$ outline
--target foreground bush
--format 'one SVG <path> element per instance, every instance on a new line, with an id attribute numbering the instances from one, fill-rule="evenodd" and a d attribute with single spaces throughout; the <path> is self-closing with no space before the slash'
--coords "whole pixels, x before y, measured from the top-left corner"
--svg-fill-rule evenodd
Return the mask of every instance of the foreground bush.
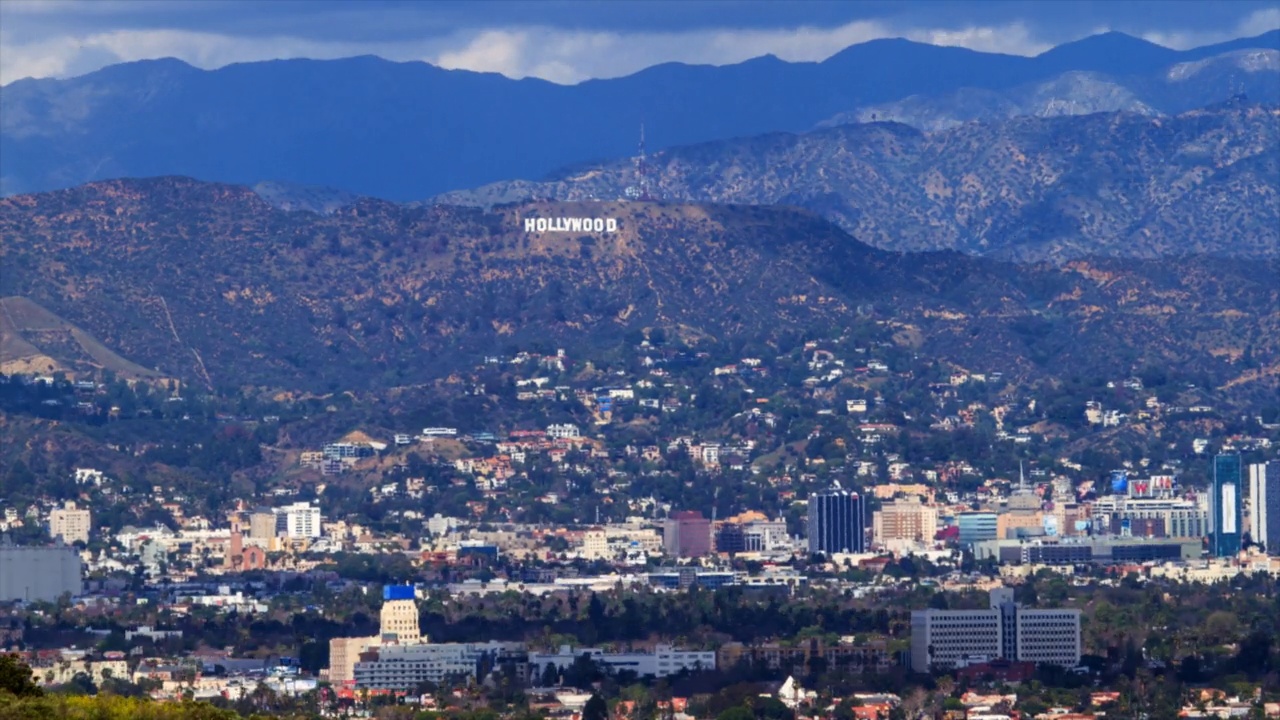
<path id="1" fill-rule="evenodd" d="M 44 695 L 17 696 L 0 690 L 0 718 L 7 720 L 240 720 L 241 716 L 232 711 L 217 708 L 207 703 L 187 702 L 158 702 L 144 698 L 132 698 L 113 695 L 84 696 Z"/>

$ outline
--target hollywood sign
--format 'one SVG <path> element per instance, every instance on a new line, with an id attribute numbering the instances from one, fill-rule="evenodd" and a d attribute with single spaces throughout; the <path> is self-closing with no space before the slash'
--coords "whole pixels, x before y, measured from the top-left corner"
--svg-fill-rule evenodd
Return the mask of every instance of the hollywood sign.
<path id="1" fill-rule="evenodd" d="M 612 233 L 618 231 L 618 222 L 616 218 L 524 218 L 524 232 L 603 232 Z"/>

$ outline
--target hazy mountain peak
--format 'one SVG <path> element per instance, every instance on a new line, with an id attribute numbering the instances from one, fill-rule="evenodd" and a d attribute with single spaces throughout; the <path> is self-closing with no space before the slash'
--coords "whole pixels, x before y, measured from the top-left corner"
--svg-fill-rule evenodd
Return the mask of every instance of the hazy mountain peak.
<path id="1" fill-rule="evenodd" d="M 1175 62 L 1180 52 L 1118 31 L 1110 31 L 1061 45 L 1044 52 L 1034 59 L 1042 66 L 1060 71 L 1068 69 L 1089 70 L 1127 74 L 1151 72 Z"/>

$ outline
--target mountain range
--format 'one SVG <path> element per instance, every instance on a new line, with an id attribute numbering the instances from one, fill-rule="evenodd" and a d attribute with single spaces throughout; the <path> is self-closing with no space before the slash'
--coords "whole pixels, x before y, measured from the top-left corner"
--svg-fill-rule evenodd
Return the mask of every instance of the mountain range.
<path id="1" fill-rule="evenodd" d="M 114 65 L 78 78 L 15 81 L 0 91 L 0 192 L 5 195 L 69 187 L 92 180 L 177 174 L 250 186 L 263 181 L 332 187 L 356 194 L 407 202 L 511 178 L 537 179 L 560 167 L 633 155 L 642 123 L 652 149 L 779 132 L 804 132 L 820 125 L 867 119 L 895 119 L 935 130 L 973 119 L 1124 109 L 1149 114 L 1172 114 L 1242 93 L 1263 102 L 1276 100 L 1280 32 L 1179 52 L 1113 32 L 1061 46 L 1032 59 L 894 40 L 879 40 L 853 46 L 819 63 L 785 62 L 771 56 L 723 67 L 662 64 L 623 78 L 590 81 L 571 86 L 364 57 L 330 61 L 296 60 L 237 64 L 206 72 L 172 59 Z"/>
<path id="2" fill-rule="evenodd" d="M 1003 89 L 965 87 L 943 94 L 910 96 L 899 100 L 865 106 L 838 114 L 818 125 L 825 127 L 853 122 L 896 121 L 927 131 L 947 129 L 968 122 L 1027 116 L 1050 117 L 1114 111 L 1122 111 L 1152 116 L 1172 115 L 1221 102 L 1227 97 L 1246 97 L 1265 104 L 1280 103 L 1280 49 L 1240 49 L 1197 60 L 1182 61 L 1148 74 L 1114 75 L 1096 71 L 1072 70 L 1048 78 Z"/>
<path id="3" fill-rule="evenodd" d="M 1280 107 L 1232 101 L 1166 118 L 1123 112 L 1045 118 L 1029 117 L 970 123 L 928 133 L 900 123 L 850 123 L 802 134 L 780 133 L 673 148 L 648 158 L 646 176 L 652 195 L 677 202 L 779 204 L 803 206 L 833 221 L 864 242 L 890 250 L 953 250 L 1020 261 L 1062 260 L 1093 255 L 1141 256 L 1213 254 L 1247 257 L 1280 257 Z M 621 160 L 597 165 L 576 165 L 543 182 L 510 181 L 440 196 L 437 202 L 486 206 L 534 197 L 570 200 L 619 197 L 642 183 L 635 163 Z"/>
<path id="4" fill-rule="evenodd" d="M 651 328 L 662 328 L 673 343 L 770 351 L 862 322 L 892 327 L 901 347 L 977 370 L 1000 370 L 1011 378 L 1096 373 L 1116 376 L 1157 361 L 1238 393 L 1275 394 L 1280 366 L 1280 262 L 1202 257 L 1167 260 L 1109 259 L 1018 265 L 951 252 L 894 253 L 869 246 L 808 211 L 790 208 L 650 202 L 530 201 L 490 209 L 439 205 L 414 207 L 365 198 L 324 215 L 275 209 L 250 188 L 167 177 L 112 181 L 0 200 L 0 298 L 64 328 L 75 327 L 138 369 L 219 389 L 249 386 L 325 391 L 386 389 L 440 378 L 505 348 L 535 346 L 598 351 Z M 613 218 L 618 231 L 529 232 L 527 219 Z M 0 332 L 30 329 L 28 324 L 0 323 Z M 57 355 L 27 339 L 30 354 Z M 21 349 L 20 338 L 7 337 L 0 346 Z"/>

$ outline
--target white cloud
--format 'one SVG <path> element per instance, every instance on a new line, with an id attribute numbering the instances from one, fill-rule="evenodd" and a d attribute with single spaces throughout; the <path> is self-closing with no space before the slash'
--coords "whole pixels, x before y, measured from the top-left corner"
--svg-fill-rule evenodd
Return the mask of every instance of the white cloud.
<path id="1" fill-rule="evenodd" d="M 154 0 L 4 0 L 4 11 L 6 15 L 64 15 L 68 13 L 109 15 L 138 10 L 154 9 Z"/>
<path id="2" fill-rule="evenodd" d="M 970 27 L 959 30 L 938 30 L 916 31 L 907 35 L 911 39 L 938 45 L 962 47 L 983 52 L 1017 55 L 1037 55 L 1050 49 L 1053 45 L 1033 38 L 1028 27 L 1021 23 L 1013 23 L 1002 27 Z"/>
<path id="3" fill-rule="evenodd" d="M 1185 31 L 1151 32 L 1143 34 L 1143 38 L 1161 45 L 1179 50 L 1219 43 L 1242 37 L 1254 37 L 1273 30 L 1280 29 L 1280 8 L 1266 8 L 1255 11 L 1241 20 L 1233 31 L 1205 31 L 1193 30 Z"/>
<path id="4" fill-rule="evenodd" d="M 626 75 L 658 63 L 669 62 L 722 65 L 769 54 L 791 61 L 820 61 L 850 45 L 879 38 L 902 37 L 921 42 L 1018 55 L 1035 55 L 1051 47 L 1022 23 L 954 28 L 899 27 L 876 21 L 857 21 L 834 27 L 803 27 L 768 29 L 719 29 L 670 32 L 632 32 L 573 30 L 551 27 L 493 28 L 419 40 L 375 41 L 331 41 L 292 36 L 248 36 L 175 29 L 130 29 L 55 35 L 32 41 L 0 23 L 0 85 L 25 77 L 63 77 L 86 73 L 111 63 L 172 56 L 208 70 L 237 62 L 304 57 L 326 59 L 372 54 L 396 61 L 423 60 L 446 68 L 496 72 L 513 78 L 536 77 L 560 83 Z M 1173 47 L 1185 47 L 1263 32 L 1280 25 L 1280 8 L 1257 11 L 1241 22 L 1235 34 L 1189 33 L 1148 34 L 1148 39 Z M 3 0 L 8 17 L 50 14 L 62 4 L 48 0 L 31 0 L 18 4 Z"/>

